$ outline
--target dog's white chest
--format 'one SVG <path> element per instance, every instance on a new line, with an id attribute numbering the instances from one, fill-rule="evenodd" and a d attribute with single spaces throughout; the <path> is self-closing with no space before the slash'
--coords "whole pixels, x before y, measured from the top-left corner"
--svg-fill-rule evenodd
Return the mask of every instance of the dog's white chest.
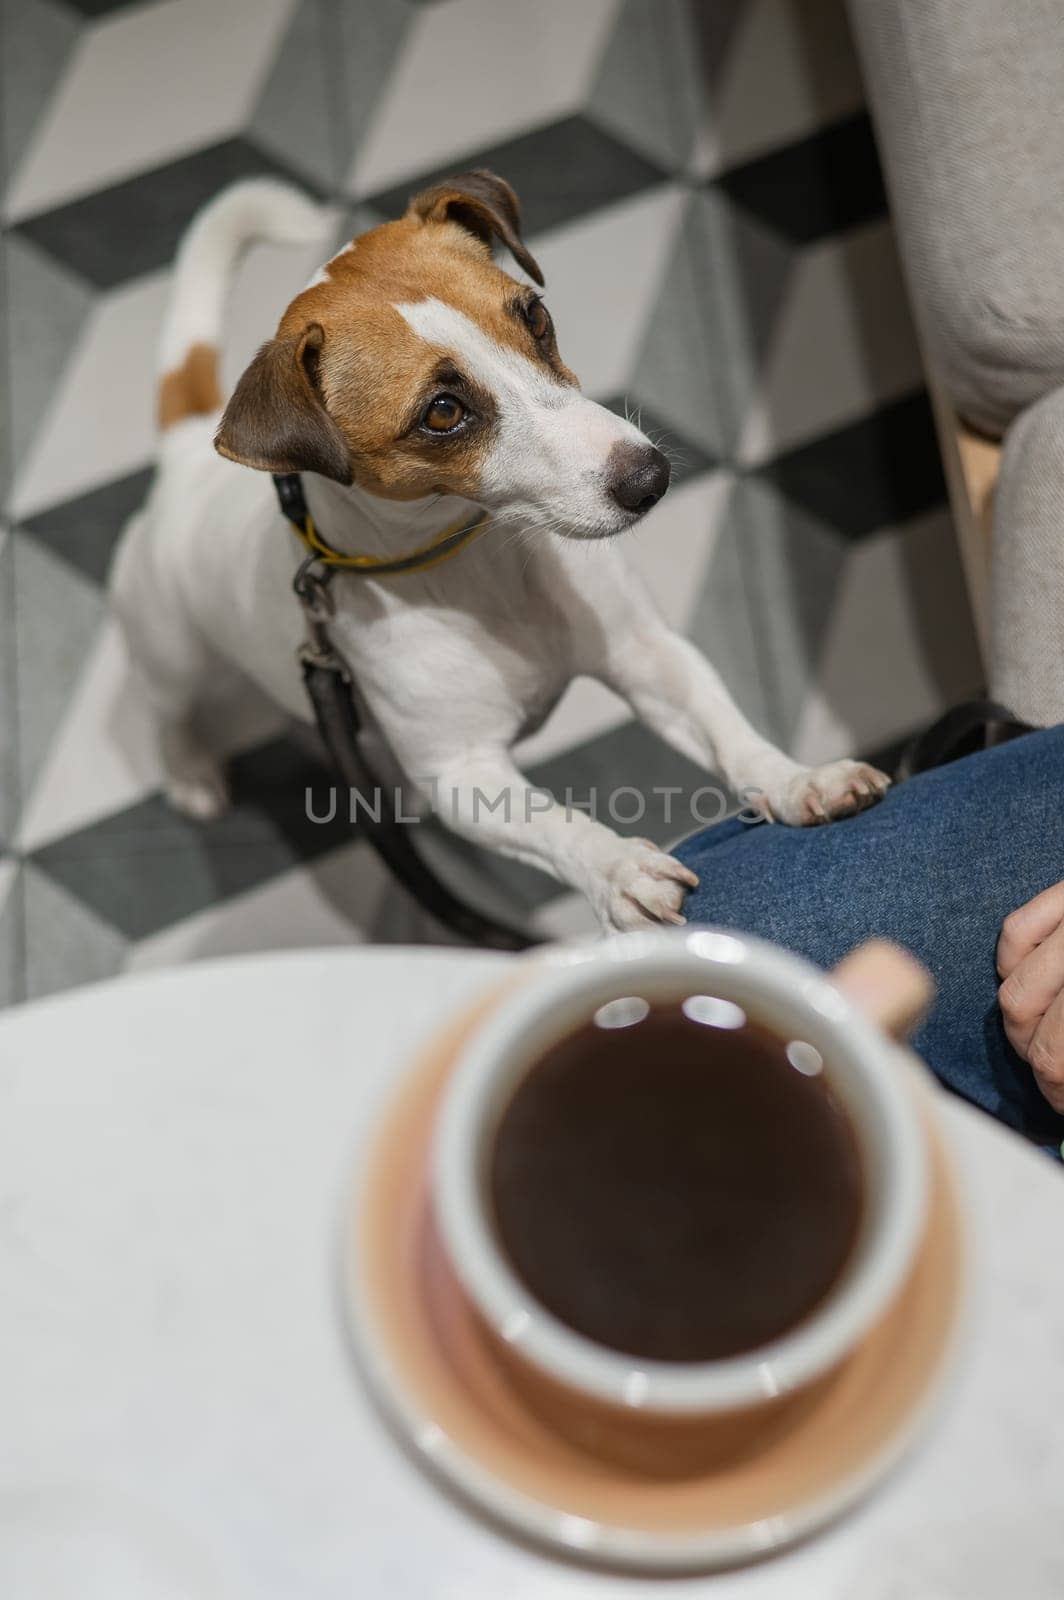
<path id="1" fill-rule="evenodd" d="M 532 606 L 520 617 L 509 596 L 507 605 L 474 604 L 468 589 L 461 605 L 454 603 L 457 593 L 416 594 L 411 584 L 398 593 L 375 593 L 355 579 L 341 587 L 334 627 L 338 643 L 351 664 L 359 687 L 402 761 L 405 751 L 438 759 L 487 742 L 511 744 L 539 726 L 557 702 L 577 668 L 563 618 L 548 607 Z"/>

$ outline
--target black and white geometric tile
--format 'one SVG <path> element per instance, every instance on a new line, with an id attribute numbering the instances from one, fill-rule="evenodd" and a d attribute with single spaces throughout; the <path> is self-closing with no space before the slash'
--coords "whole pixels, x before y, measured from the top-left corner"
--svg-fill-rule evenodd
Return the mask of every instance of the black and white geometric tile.
<path id="1" fill-rule="evenodd" d="M 147 722 L 105 605 L 106 572 L 118 531 L 151 480 L 155 345 L 176 239 L 200 203 L 232 178 L 266 171 L 294 179 L 363 225 L 401 210 L 409 193 L 443 172 L 490 164 L 518 188 L 567 359 L 595 398 L 638 413 L 677 456 L 676 487 L 630 545 L 663 610 L 713 657 L 742 705 L 776 739 L 808 760 L 885 746 L 976 687 L 980 676 L 917 351 L 841 0 L 77 0 L 2 0 L 3 354 L 7 408 L 0 535 L 0 1002 L 133 968 L 265 946 L 434 937 L 347 822 L 308 823 L 304 789 L 324 779 L 316 754 L 261 705 L 218 706 L 217 737 L 234 751 L 234 812 L 214 827 L 194 827 L 165 808 Z M 698 786 L 702 776 L 636 726 L 607 691 L 581 683 L 522 754 L 529 772 L 562 792 L 622 784 Z M 230 381 L 332 242 L 252 253 L 236 287 L 224 365 Z M 496 895 L 530 910 L 547 928 L 579 925 L 583 911 L 534 874 L 489 864 Z M 670 834 L 663 815 L 638 830 Z"/>

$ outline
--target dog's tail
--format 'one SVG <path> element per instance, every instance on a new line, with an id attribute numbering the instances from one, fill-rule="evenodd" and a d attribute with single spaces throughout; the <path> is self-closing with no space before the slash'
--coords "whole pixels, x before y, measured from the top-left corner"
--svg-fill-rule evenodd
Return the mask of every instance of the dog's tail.
<path id="1" fill-rule="evenodd" d="M 298 243 L 325 234 L 328 228 L 321 209 L 304 194 L 290 185 L 271 179 L 254 179 L 236 183 L 222 191 L 197 214 L 183 237 L 177 253 L 172 297 L 162 327 L 159 357 L 158 421 L 163 430 L 189 415 L 214 413 L 223 403 L 219 380 L 219 346 L 226 296 L 235 267 L 246 247 L 259 238 L 278 243 Z"/>

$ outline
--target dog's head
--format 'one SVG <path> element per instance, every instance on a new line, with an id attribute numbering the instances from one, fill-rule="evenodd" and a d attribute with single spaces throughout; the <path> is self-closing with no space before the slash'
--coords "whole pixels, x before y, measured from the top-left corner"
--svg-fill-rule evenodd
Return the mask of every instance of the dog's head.
<path id="1" fill-rule="evenodd" d="M 312 471 L 390 499 L 410 500 L 437 493 L 459 495 L 498 512 L 582 538 L 606 537 L 631 525 L 663 495 L 669 483 L 669 462 L 638 429 L 580 395 L 577 379 L 560 358 L 551 316 L 537 290 L 502 271 L 492 260 L 492 244 L 503 243 L 531 279 L 542 286 L 542 272 L 521 238 L 519 205 L 509 185 L 489 172 L 476 172 L 439 184 L 413 198 L 403 219 L 373 228 L 336 255 L 286 310 L 276 336 L 261 349 L 237 385 L 217 431 L 216 448 L 232 460 L 270 472 Z"/>

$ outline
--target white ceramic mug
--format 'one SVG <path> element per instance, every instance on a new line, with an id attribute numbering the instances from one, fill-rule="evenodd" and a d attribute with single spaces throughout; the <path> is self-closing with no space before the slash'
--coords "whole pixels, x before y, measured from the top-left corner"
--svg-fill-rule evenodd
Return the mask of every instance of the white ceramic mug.
<path id="1" fill-rule="evenodd" d="M 928 1187 L 927 1140 L 902 1051 L 869 1013 L 900 1030 L 927 1000 L 927 975 L 904 953 L 879 943 L 851 957 L 844 987 L 807 963 L 756 938 L 704 927 L 616 936 L 572 951 L 562 963 L 553 957 L 503 998 L 468 1043 L 446 1088 L 432 1150 L 432 1205 L 444 1251 L 501 1357 L 554 1393 L 593 1409 L 596 1440 L 615 1421 L 693 1424 L 744 1414 L 805 1390 L 834 1369 L 883 1315 L 902 1286 L 922 1238 Z M 821 1055 L 826 1080 L 846 1113 L 856 1137 L 864 1180 L 864 1213 L 856 1247 L 837 1283 L 809 1318 L 768 1345 L 722 1360 L 682 1363 L 638 1359 L 599 1345 L 565 1325 L 536 1301 L 508 1262 L 492 1226 L 487 1195 L 490 1159 L 500 1118 L 522 1078 L 544 1053 L 610 1001 L 632 995 L 657 1003 L 704 994 L 732 1003 L 784 1040 L 801 1040 Z M 629 1442 L 644 1460 L 646 1441 L 633 1435 Z"/>

